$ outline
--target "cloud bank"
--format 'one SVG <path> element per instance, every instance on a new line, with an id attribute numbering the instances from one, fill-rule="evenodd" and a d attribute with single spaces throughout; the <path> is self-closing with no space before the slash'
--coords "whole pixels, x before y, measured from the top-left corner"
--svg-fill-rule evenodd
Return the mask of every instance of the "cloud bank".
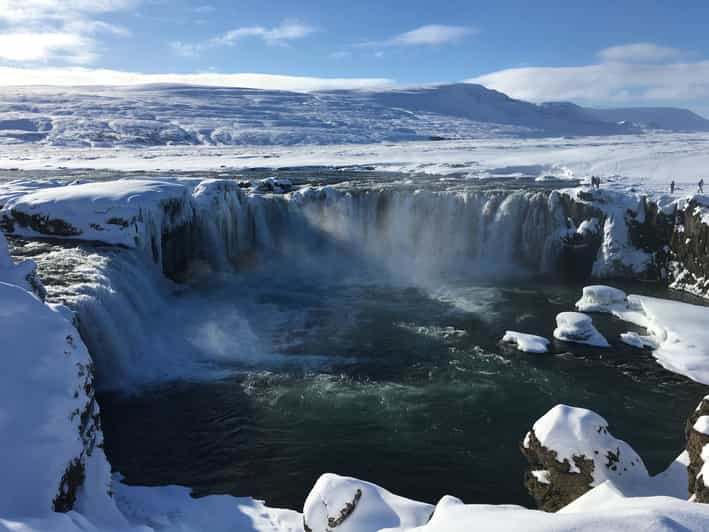
<path id="1" fill-rule="evenodd" d="M 504 69 L 466 80 L 467 82 L 478 83 L 505 93 L 512 97 L 534 102 L 563 100 L 595 105 L 642 104 L 675 104 L 704 106 L 709 98 L 709 61 L 680 61 L 681 52 L 677 49 L 662 47 L 649 43 L 638 43 L 607 48 L 599 52 L 600 63 L 573 67 L 531 67 Z"/>
<path id="2" fill-rule="evenodd" d="M 225 87 L 240 87 L 277 90 L 304 91 L 371 88 L 387 87 L 394 84 L 393 80 L 382 78 L 322 78 L 246 73 L 229 74 L 211 73 L 181 74 L 148 74 L 100 69 L 92 69 L 77 67 L 30 69 L 7 67 L 0 67 L 0 86 L 50 85 L 55 86 L 122 86 L 156 84 L 178 84 Z"/>

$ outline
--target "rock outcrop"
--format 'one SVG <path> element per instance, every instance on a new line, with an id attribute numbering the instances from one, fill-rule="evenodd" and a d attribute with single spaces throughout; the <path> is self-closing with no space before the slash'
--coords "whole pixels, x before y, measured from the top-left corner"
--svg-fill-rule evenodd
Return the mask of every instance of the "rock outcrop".
<path id="1" fill-rule="evenodd" d="M 610 479 L 617 483 L 647 480 L 649 476 L 642 459 L 627 443 L 612 436 L 605 419 L 590 410 L 562 405 L 557 405 L 535 423 L 531 431 L 526 434 L 521 446 L 522 453 L 529 462 L 529 468 L 525 475 L 526 487 L 540 509 L 550 512 L 555 512 L 606 480 Z"/>
<path id="2" fill-rule="evenodd" d="M 687 467 L 688 475 L 688 487 L 690 498 L 696 502 L 709 503 L 709 446 L 709 410 L 709 396 L 706 396 L 699 404 L 697 408 L 689 417 L 685 428 L 685 434 L 687 442 L 687 451 L 689 455 L 689 463 Z"/>
<path id="3" fill-rule="evenodd" d="M 700 296 L 709 297 L 709 223 L 707 223 L 707 206 L 699 203 L 696 198 L 689 202 L 684 210 L 678 213 L 678 220 L 671 238 L 671 247 L 675 261 L 673 271 L 674 276 L 672 287 L 690 292 Z"/>

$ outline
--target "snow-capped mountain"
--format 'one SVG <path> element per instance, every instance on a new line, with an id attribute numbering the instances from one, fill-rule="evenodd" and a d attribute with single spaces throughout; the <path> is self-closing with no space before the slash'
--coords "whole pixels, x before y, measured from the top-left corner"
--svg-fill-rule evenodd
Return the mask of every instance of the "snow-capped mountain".
<path id="1" fill-rule="evenodd" d="M 380 90 L 347 90 L 304 93 L 240 88 L 214 88 L 172 85 L 129 87 L 104 87 L 62 88 L 54 87 L 6 88 L 0 90 L 0 144 L 35 143 L 59 146 L 90 147 L 181 145 L 275 145 L 365 143 L 396 141 L 462 138 L 580 136 L 637 133 L 644 127 L 677 130 L 709 130 L 709 122 L 688 111 L 661 109 L 593 110 L 567 103 L 535 104 L 514 99 L 479 85 L 461 83 L 448 85 Z"/>

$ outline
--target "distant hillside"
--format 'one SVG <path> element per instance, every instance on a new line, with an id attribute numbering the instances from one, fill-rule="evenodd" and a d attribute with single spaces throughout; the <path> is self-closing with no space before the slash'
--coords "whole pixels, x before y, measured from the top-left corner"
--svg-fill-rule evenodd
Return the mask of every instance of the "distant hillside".
<path id="1" fill-rule="evenodd" d="M 646 107 L 640 108 L 598 109 L 585 108 L 586 113 L 600 120 L 615 123 L 621 122 L 632 123 L 644 129 L 659 129 L 680 132 L 709 132 L 709 121 L 695 113 L 686 109 L 679 108 Z"/>

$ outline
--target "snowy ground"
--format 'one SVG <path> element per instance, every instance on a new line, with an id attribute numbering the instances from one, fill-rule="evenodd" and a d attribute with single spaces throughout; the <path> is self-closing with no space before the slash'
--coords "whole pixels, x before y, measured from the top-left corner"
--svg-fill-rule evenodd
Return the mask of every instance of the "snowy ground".
<path id="1" fill-rule="evenodd" d="M 252 168 L 278 168 L 328 166 L 340 168 L 365 167 L 380 171 L 401 172 L 413 175 L 438 175 L 465 178 L 503 178 L 551 176 L 584 179 L 591 175 L 603 176 L 603 185 L 626 189 L 633 188 L 656 194 L 668 192 L 670 180 L 677 181 L 676 196 L 683 196 L 696 192 L 696 183 L 709 167 L 709 134 L 649 134 L 640 136 L 599 137 L 540 139 L 494 139 L 322 146 L 171 146 L 148 148 L 122 148 L 96 149 L 43 146 L 28 144 L 0 146 L 0 178 L 10 179 L 20 175 L 12 170 L 103 169 L 121 171 L 189 171 L 194 172 L 237 171 Z"/>

